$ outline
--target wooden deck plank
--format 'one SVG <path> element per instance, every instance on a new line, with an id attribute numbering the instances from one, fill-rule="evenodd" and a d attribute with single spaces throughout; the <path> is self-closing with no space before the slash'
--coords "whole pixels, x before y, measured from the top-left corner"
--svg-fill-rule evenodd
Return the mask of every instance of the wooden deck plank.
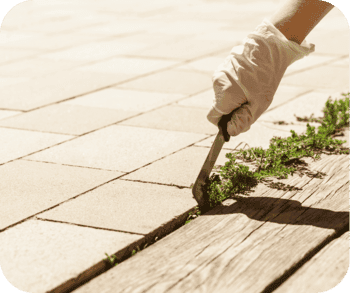
<path id="1" fill-rule="evenodd" d="M 340 237 L 335 239 L 321 250 L 285 282 L 273 292 L 276 293 L 292 293 L 296 292 L 301 293 L 315 293 L 328 291 L 333 288 L 341 282 L 345 276 L 349 267 L 349 233 L 347 232 Z"/>
<path id="2" fill-rule="evenodd" d="M 76 293 L 89 292 L 238 292 L 261 292 L 270 284 L 281 276 L 329 237 L 349 224 L 349 211 L 348 188 L 349 180 L 347 155 L 340 156 L 323 156 L 321 160 L 309 164 L 311 170 L 327 173 L 322 179 L 305 176 L 300 177 L 296 175 L 289 179 L 283 180 L 283 182 L 301 189 L 290 191 L 276 190 L 260 184 L 251 195 L 235 200 L 227 200 L 224 206 L 218 207 L 179 229 L 155 244 L 88 283 L 75 291 Z"/>

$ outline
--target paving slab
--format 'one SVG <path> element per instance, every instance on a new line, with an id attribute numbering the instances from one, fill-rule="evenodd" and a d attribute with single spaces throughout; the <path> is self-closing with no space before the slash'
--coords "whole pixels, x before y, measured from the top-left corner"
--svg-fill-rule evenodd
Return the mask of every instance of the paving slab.
<path id="1" fill-rule="evenodd" d="M 208 56 L 210 57 L 201 58 L 201 59 L 185 63 L 186 64 L 177 67 L 174 69 L 181 70 L 198 71 L 206 73 L 212 75 L 218 66 L 222 63 L 224 59 L 218 56 Z"/>
<path id="2" fill-rule="evenodd" d="M 105 36 L 110 36 L 123 35 L 133 33 L 145 33 L 150 28 L 155 25 L 146 19 L 117 19 L 113 21 L 113 26 L 110 22 L 97 25 L 92 26 L 94 27 L 83 28 L 76 30 L 80 34 L 86 34 L 88 35 L 93 34 Z"/>
<path id="3" fill-rule="evenodd" d="M 232 29 L 231 27 L 224 27 L 220 30 L 215 32 L 206 32 L 194 35 L 194 39 L 198 40 L 211 41 L 215 41 L 230 42 L 230 46 L 227 49 L 223 50 L 225 53 L 225 55 L 228 55 L 231 49 L 235 46 L 241 44 L 245 37 L 254 29 L 254 25 L 250 23 L 249 23 L 247 28 Z M 212 55 L 216 57 L 216 54 Z"/>
<path id="4" fill-rule="evenodd" d="M 190 108 L 179 106 L 170 105 L 126 120 L 120 123 L 120 125 L 126 125 L 133 126 L 150 128 L 155 129 L 162 129 L 175 131 L 199 133 L 204 134 L 213 134 L 217 132 L 217 127 L 207 121 L 206 117 L 208 111 L 204 109 L 194 108 Z"/>
<path id="5" fill-rule="evenodd" d="M 101 88 L 116 84 L 121 81 L 128 79 L 128 75 L 96 73 L 80 71 L 77 68 L 76 70 L 62 71 L 46 76 L 39 77 L 31 80 L 10 86 L 4 87 L 1 89 L 0 108 L 11 110 L 31 110 L 40 107 L 85 94 L 86 94 Z"/>
<path id="6" fill-rule="evenodd" d="M 116 180 L 98 188 L 81 196 L 42 214 L 38 215 L 39 218 L 61 221 L 90 226 L 117 230 L 143 234 L 147 234 L 184 213 L 197 205 L 197 202 L 193 199 L 192 194 L 190 189 L 167 186 L 155 184 L 135 182 L 122 180 Z"/>
<path id="7" fill-rule="evenodd" d="M 180 34 L 181 35 L 174 34 L 168 35 L 170 34 L 166 34 L 147 32 L 143 32 L 141 33 L 137 33 L 123 36 L 123 41 L 128 42 L 126 41 L 137 42 L 141 42 L 141 43 L 149 45 L 151 47 L 155 47 L 161 45 L 167 44 L 171 45 L 171 44 L 180 40 L 184 40 L 193 37 L 193 36 L 189 35 L 191 36 Z"/>
<path id="8" fill-rule="evenodd" d="M 288 123 L 298 123 L 296 117 L 293 115 L 297 115 L 299 117 L 310 117 L 313 113 L 315 117 L 323 117 L 323 113 L 322 111 L 328 98 L 331 96 L 332 99 L 339 99 L 342 95 L 331 95 L 328 93 L 315 92 L 311 92 L 300 96 L 297 98 L 279 107 L 267 112 L 263 113 L 259 120 L 260 121 L 268 121 L 272 122 L 277 121 L 284 121 Z"/>
<path id="9" fill-rule="evenodd" d="M 0 263 L 2 271 L 5 276 L 15 287 L 26 292 L 32 292 L 43 293 L 56 287 L 69 279 L 78 277 L 81 272 L 86 270 L 106 257 L 105 253 L 110 255 L 123 248 L 142 238 L 143 236 L 78 226 L 60 223 L 36 220 L 30 220 L 7 230 L 0 234 L 0 240 L 2 244 L 0 250 Z"/>
<path id="10" fill-rule="evenodd" d="M 230 141 L 224 144 L 223 148 L 232 150 L 244 148 L 246 143 L 250 147 L 260 147 L 264 149 L 268 148 L 270 144 L 270 140 L 274 137 L 281 137 L 283 138 L 291 136 L 290 130 L 292 129 L 299 133 L 306 132 L 306 125 L 276 125 L 263 123 L 259 122 L 255 122 L 251 127 L 249 131 L 240 134 L 236 137 L 231 137 Z M 195 144 L 197 146 L 211 147 L 214 141 L 215 137 L 211 137 Z"/>
<path id="11" fill-rule="evenodd" d="M 345 232 L 341 237 L 335 239 L 321 250 L 309 261 L 303 266 L 285 282 L 273 292 L 279 293 L 310 292 L 325 292 L 334 288 L 343 280 L 349 268 L 349 232 Z"/>
<path id="12" fill-rule="evenodd" d="M 145 112 L 171 103 L 183 99 L 186 95 L 164 93 L 150 92 L 138 91 L 121 89 L 117 88 L 108 88 L 94 92 L 93 93 L 81 96 L 62 103 L 62 104 L 67 105 L 67 104 L 98 108 L 110 109 L 139 112 Z"/>
<path id="13" fill-rule="evenodd" d="M 31 78 L 47 74 L 52 74 L 52 73 L 77 67 L 81 64 L 81 62 L 63 61 L 57 61 L 40 58 L 27 58 L 24 60 L 8 63 L 0 66 L 0 75 L 14 77 L 29 77 Z"/>
<path id="14" fill-rule="evenodd" d="M 1 146 L 0 151 L 0 164 L 25 156 L 32 153 L 49 147 L 73 138 L 73 136 L 60 134 L 43 133 L 39 132 L 23 130 L 13 129 L 4 128 L 0 127 Z"/>
<path id="15" fill-rule="evenodd" d="M 142 75 L 168 67 L 177 63 L 173 61 L 146 58 L 128 57 L 117 57 L 104 61 L 95 63 L 91 65 L 80 67 L 80 70 L 86 71 L 107 73 L 114 74 L 123 74 L 136 76 L 138 75 Z"/>
<path id="16" fill-rule="evenodd" d="M 83 43 L 87 43 L 96 41 L 102 39 L 102 37 L 93 35 L 87 36 L 71 33 L 69 34 L 45 35 L 38 37 L 33 37 L 28 39 L 15 41 L 7 44 L 3 44 L 2 47 L 7 48 L 21 49 L 30 50 L 41 50 L 44 52 L 61 50 L 66 49 L 71 47 L 80 45 Z"/>
<path id="17" fill-rule="evenodd" d="M 273 100 L 266 112 L 268 112 L 282 105 L 283 105 L 296 98 L 311 91 L 313 89 L 306 87 L 296 86 L 284 85 L 280 85 L 277 90 L 273 98 Z"/>
<path id="18" fill-rule="evenodd" d="M 52 21 L 46 22 L 44 26 L 42 23 L 34 24 L 30 25 L 21 31 L 28 32 L 34 32 L 45 33 L 49 34 L 54 32 L 56 34 L 70 33 L 79 29 L 83 28 L 87 29 L 95 26 L 105 22 L 106 21 L 97 17 L 86 18 L 80 17 L 76 12 L 74 17 L 62 17 L 62 19 L 56 21 Z M 69 14 L 69 11 L 66 12 Z"/>
<path id="19" fill-rule="evenodd" d="M 316 68 L 309 69 L 305 71 L 301 72 L 296 75 L 292 75 L 284 77 L 281 84 L 286 85 L 296 85 L 300 86 L 311 87 L 317 90 L 323 90 L 328 93 L 334 91 L 342 91 L 349 88 L 349 69 L 335 66 L 326 65 L 324 66 L 320 66 Z"/>
<path id="20" fill-rule="evenodd" d="M 147 182 L 166 184 L 171 184 L 179 186 L 190 187 L 195 181 L 200 171 L 209 152 L 209 148 L 205 147 L 191 147 L 179 151 L 151 164 L 144 167 L 123 177 L 123 179 Z M 227 150 L 222 150 L 215 164 L 222 166 L 228 160 L 225 156 L 229 151 Z"/>
<path id="21" fill-rule="evenodd" d="M 332 66 L 337 66 L 342 67 L 349 68 L 350 63 L 349 58 L 350 57 L 344 57 L 346 58 L 338 59 L 338 60 L 331 63 L 329 64 Z"/>
<path id="22" fill-rule="evenodd" d="M 197 93 L 212 87 L 211 77 L 206 74 L 201 73 L 197 72 L 191 72 L 176 70 L 167 70 L 161 72 L 142 77 L 132 81 L 124 83 L 117 87 L 128 89 L 161 92 L 173 93 L 180 94 L 188 94 L 188 95 Z"/>
<path id="23" fill-rule="evenodd" d="M 100 40 L 97 42 L 93 42 L 58 51 L 41 55 L 41 57 L 56 60 L 81 61 L 97 61 L 117 56 L 123 54 L 131 54 L 132 52 L 140 50 L 148 46 L 148 45 L 141 42 L 137 42 L 125 41 L 121 38 L 115 38 L 117 39 L 105 40 Z"/>
<path id="24" fill-rule="evenodd" d="M 214 93 L 213 89 L 211 89 L 205 91 L 182 100 L 176 103 L 178 105 L 197 108 L 203 108 L 207 110 L 208 111 L 212 106 L 214 98 Z"/>
<path id="25" fill-rule="evenodd" d="M 0 126 L 22 129 L 46 132 L 75 135 L 80 135 L 112 124 L 137 114 L 137 112 L 126 111 L 122 110 L 108 109 L 90 107 L 68 104 L 54 104 L 56 105 L 49 106 L 36 110 L 11 117 L 0 121 Z"/>
<path id="26" fill-rule="evenodd" d="M 28 57 L 36 56 L 36 55 L 40 54 L 41 51 L 39 50 L 40 51 L 33 49 L 16 49 L 4 48 L 1 44 L 0 47 L 0 64 L 2 64 L 10 62 Z"/>
<path id="27" fill-rule="evenodd" d="M 22 113 L 23 112 L 17 111 L 1 110 L 0 111 L 0 120 L 6 118 L 17 115 Z"/>
<path id="28" fill-rule="evenodd" d="M 151 57 L 156 58 L 165 58 L 179 60 L 188 60 L 202 56 L 215 53 L 218 51 L 231 48 L 232 43 L 228 41 L 218 41 L 214 42 L 210 41 L 190 39 L 186 38 L 186 39 L 174 42 L 170 44 L 165 44 L 154 46 L 152 48 L 141 50 L 136 51 L 132 54 L 139 56 Z"/>
<path id="29" fill-rule="evenodd" d="M 349 33 L 350 35 L 349 26 L 345 27 L 344 25 L 339 24 L 339 20 L 336 21 L 337 30 L 327 30 L 329 31 L 321 30 L 316 30 L 317 26 L 314 31 L 311 32 L 307 38 L 307 42 L 315 44 L 315 52 L 320 54 L 341 55 L 349 55 L 349 48 L 350 50 L 348 39 L 349 41 Z"/>
<path id="30" fill-rule="evenodd" d="M 312 53 L 310 55 L 298 60 L 289 66 L 286 71 L 284 75 L 284 77 L 286 77 L 297 72 L 306 70 L 307 69 L 317 67 L 326 64 L 332 65 L 332 63 L 331 62 L 336 60 L 340 58 L 338 56 L 330 55 L 319 55 Z"/>
<path id="31" fill-rule="evenodd" d="M 219 22 L 211 22 L 195 19 L 196 20 L 190 19 L 174 19 L 167 22 L 162 21 L 161 24 L 163 25 L 154 26 L 149 29 L 153 33 L 176 34 L 184 34 L 184 35 L 188 34 L 190 35 L 203 33 L 201 32 L 215 31 L 219 30 L 224 24 Z"/>
<path id="32" fill-rule="evenodd" d="M 18 160 L 0 166 L 0 172 L 2 180 L 0 184 L 2 192 L 3 201 L 1 207 L 0 220 L 0 229 L 4 229 L 8 226 L 18 222 L 40 212 L 63 202 L 88 190 L 115 178 L 123 174 L 122 173 L 113 171 L 94 170 L 94 169 L 65 166 L 54 164 L 22 160 Z"/>
<path id="33" fill-rule="evenodd" d="M 17 84 L 26 82 L 30 80 L 30 78 L 26 77 L 4 77 L 0 76 L 0 88 L 2 88 L 8 86 Z"/>
<path id="34" fill-rule="evenodd" d="M 180 149 L 188 146 L 206 137 L 206 135 L 171 131 L 117 125 L 113 125 L 52 148 L 26 158 L 33 160 L 52 162 L 63 164 L 82 166 L 127 172 L 134 170 L 163 157 Z"/>

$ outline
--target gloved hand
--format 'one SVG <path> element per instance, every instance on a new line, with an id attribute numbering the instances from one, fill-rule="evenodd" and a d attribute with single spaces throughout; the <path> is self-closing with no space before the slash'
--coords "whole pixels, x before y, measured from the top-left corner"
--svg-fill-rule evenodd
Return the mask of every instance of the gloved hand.
<path id="1" fill-rule="evenodd" d="M 213 74 L 213 84 L 215 95 L 213 106 L 206 118 L 216 126 L 223 115 L 228 114 L 235 110 L 230 121 L 227 123 L 227 131 L 231 136 L 235 136 L 250 129 L 250 127 L 270 105 L 280 82 L 287 68 L 290 64 L 314 51 L 314 45 L 304 42 L 300 45 L 295 42 L 289 40 L 272 24 L 266 18 L 255 30 L 245 38 L 242 45 L 234 47 L 231 51 L 229 55 Z"/>

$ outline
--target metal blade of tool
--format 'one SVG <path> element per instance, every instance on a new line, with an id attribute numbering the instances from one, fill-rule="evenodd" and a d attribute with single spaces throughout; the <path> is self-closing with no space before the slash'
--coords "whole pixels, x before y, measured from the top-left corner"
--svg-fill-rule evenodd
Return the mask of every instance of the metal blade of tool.
<path id="1" fill-rule="evenodd" d="M 207 179 L 208 179 L 216 161 L 225 142 L 229 142 L 230 136 L 227 131 L 227 124 L 230 120 L 232 116 L 234 111 L 230 112 L 232 113 L 222 116 L 222 117 L 219 123 L 219 131 L 214 141 L 206 159 L 204 163 L 196 180 L 192 189 L 192 193 L 200 208 L 204 209 L 208 208 L 208 201 L 209 199 L 204 192 L 203 188 Z"/>

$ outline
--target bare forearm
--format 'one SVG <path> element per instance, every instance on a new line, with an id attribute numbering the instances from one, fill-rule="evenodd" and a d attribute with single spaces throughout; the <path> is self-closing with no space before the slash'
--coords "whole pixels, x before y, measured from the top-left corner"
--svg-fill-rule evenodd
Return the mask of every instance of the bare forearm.
<path id="1" fill-rule="evenodd" d="M 302 42 L 311 31 L 320 21 L 334 6 L 328 2 L 317 0 L 286 0 L 282 5 L 270 19 L 271 23 L 286 36 L 287 39 L 295 42 L 301 44 Z"/>

